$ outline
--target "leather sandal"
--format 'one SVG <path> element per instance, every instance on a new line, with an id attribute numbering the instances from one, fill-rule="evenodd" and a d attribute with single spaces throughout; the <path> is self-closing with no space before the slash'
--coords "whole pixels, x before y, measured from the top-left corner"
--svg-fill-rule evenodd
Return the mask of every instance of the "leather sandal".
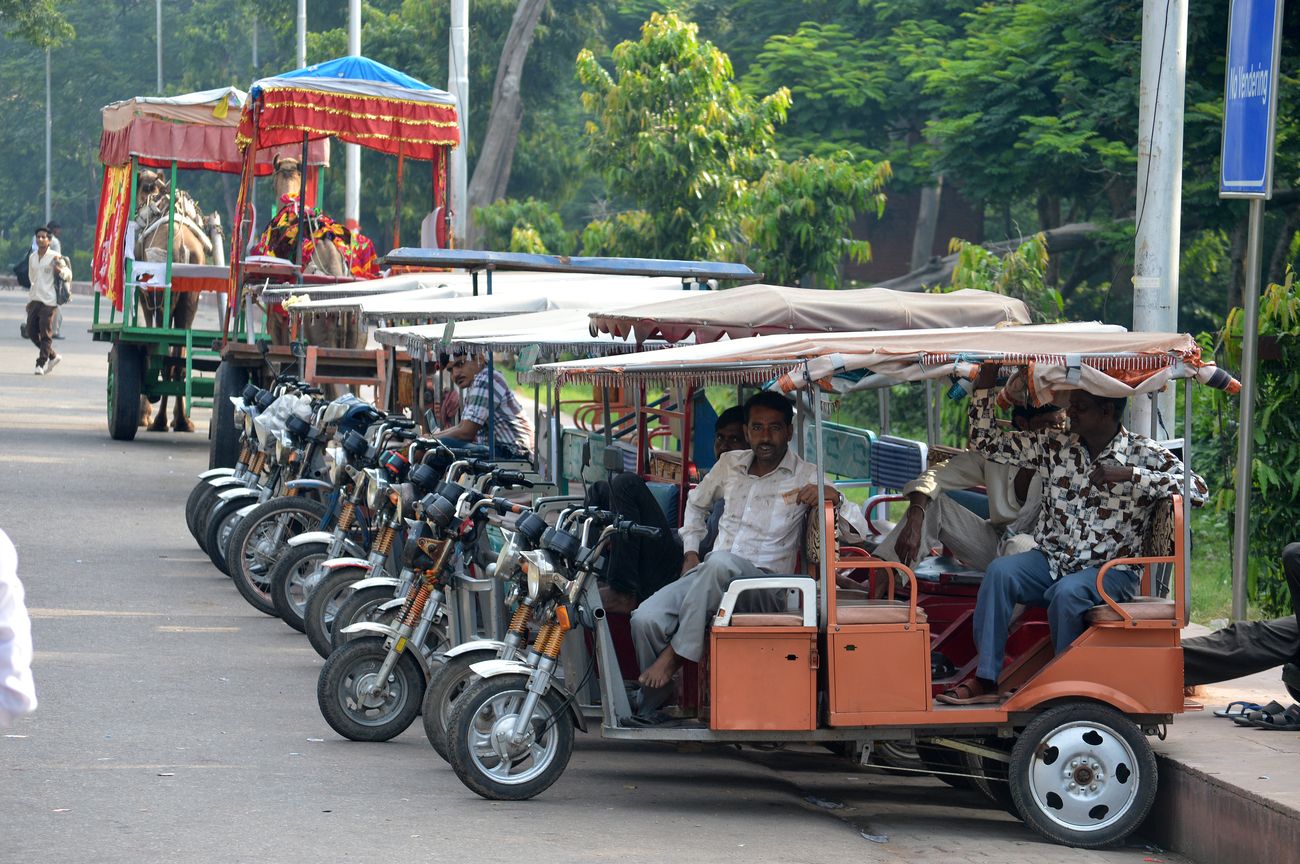
<path id="1" fill-rule="evenodd" d="M 972 681 L 967 681 L 959 684 L 955 687 L 935 697 L 936 701 L 944 704 L 957 705 L 992 704 L 1001 701 L 1001 695 L 996 692 L 987 692 L 983 690 L 982 686 Z"/>

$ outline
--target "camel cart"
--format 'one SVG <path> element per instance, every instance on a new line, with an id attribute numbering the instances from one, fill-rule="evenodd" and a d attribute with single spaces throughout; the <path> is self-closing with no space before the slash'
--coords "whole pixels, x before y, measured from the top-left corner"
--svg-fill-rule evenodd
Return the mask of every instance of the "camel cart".
<path id="1" fill-rule="evenodd" d="M 222 88 L 171 97 L 137 97 L 103 107 L 100 157 L 104 170 L 93 254 L 92 279 L 95 291 L 91 337 L 110 344 L 107 384 L 107 420 L 112 439 L 132 440 L 148 411 L 148 403 L 165 400 L 157 415 L 163 429 L 166 424 L 165 398 L 176 397 L 178 408 L 174 428 L 190 431 L 188 416 L 193 406 L 210 406 L 218 361 L 212 345 L 222 332 L 193 326 L 202 292 L 225 293 L 229 276 L 219 211 L 204 215 L 186 205 L 187 197 L 178 187 L 178 170 L 238 173 L 245 168 L 236 143 L 236 126 L 247 95 L 235 88 Z M 268 175 L 274 153 L 268 150 L 250 170 Z M 325 147 L 315 147 L 312 162 L 324 162 Z"/>
<path id="2" fill-rule="evenodd" d="M 240 114 L 237 139 L 243 166 L 232 235 L 239 254 L 229 270 L 229 297 L 221 339 L 210 453 L 211 466 L 233 465 L 237 438 L 229 401 L 219 397 L 240 392 L 249 380 L 263 383 L 288 370 L 328 386 L 382 385 L 382 352 L 364 350 L 364 334 L 353 319 L 338 316 L 333 330 L 306 328 L 293 332 L 277 306 L 261 298 L 262 291 L 274 285 L 304 293 L 378 275 L 372 249 L 359 245 L 355 226 L 342 226 L 333 245 L 347 248 L 342 270 L 333 270 L 305 250 L 309 241 L 318 252 L 332 244 L 321 240 L 314 225 L 308 233 L 292 229 L 293 242 L 270 258 L 245 254 L 262 230 L 251 210 L 255 165 L 267 148 L 300 147 L 304 165 L 312 144 L 330 138 L 398 157 L 392 246 L 399 245 L 403 166 L 408 159 L 433 163 L 428 214 L 421 225 L 422 245 L 445 246 L 448 238 L 447 177 L 449 150 L 460 142 L 454 97 L 365 57 L 344 57 L 256 81 Z M 298 173 L 298 189 L 276 189 L 282 203 L 293 193 L 309 214 L 319 196 L 315 177 L 308 171 Z M 270 324 L 259 333 L 255 323 L 260 316 Z M 281 212 L 297 216 L 298 210 L 287 205 Z"/>

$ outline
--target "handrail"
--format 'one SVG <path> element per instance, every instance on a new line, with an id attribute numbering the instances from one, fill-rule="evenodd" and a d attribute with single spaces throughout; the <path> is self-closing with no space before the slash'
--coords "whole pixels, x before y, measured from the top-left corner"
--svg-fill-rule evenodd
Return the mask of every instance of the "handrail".
<path id="1" fill-rule="evenodd" d="M 1125 609 L 1106 592 L 1104 585 L 1104 576 L 1111 568 L 1124 565 L 1138 565 L 1144 567 L 1156 564 L 1172 564 L 1174 569 L 1175 597 L 1175 625 L 1181 627 L 1186 606 L 1187 576 L 1183 551 L 1184 535 L 1183 528 L 1185 516 L 1182 494 L 1173 494 L 1171 498 L 1173 513 L 1173 549 L 1171 554 L 1159 556 L 1135 556 L 1109 560 L 1098 569 L 1096 584 L 1097 590 L 1104 604 L 1120 617 L 1125 626 L 1141 626 Z"/>
<path id="2" fill-rule="evenodd" d="M 836 521 L 833 503 L 825 502 L 828 538 L 823 538 L 823 551 L 832 550 L 828 568 L 830 576 L 826 590 L 828 599 L 828 627 L 838 626 L 838 614 L 836 604 L 837 586 L 835 577 L 841 570 L 860 569 L 878 569 L 901 572 L 908 578 L 909 590 L 907 629 L 914 629 L 917 625 L 917 613 L 918 589 L 916 577 L 911 568 L 900 563 L 870 557 L 860 549 L 851 554 L 843 554 L 835 538 Z M 895 579 L 891 576 L 888 580 L 887 599 L 893 601 L 895 592 Z"/>

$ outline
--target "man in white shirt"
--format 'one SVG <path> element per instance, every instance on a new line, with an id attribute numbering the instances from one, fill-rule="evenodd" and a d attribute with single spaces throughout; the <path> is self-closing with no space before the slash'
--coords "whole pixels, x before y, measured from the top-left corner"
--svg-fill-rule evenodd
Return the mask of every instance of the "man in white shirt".
<path id="1" fill-rule="evenodd" d="M 0 727 L 9 726 L 14 719 L 35 710 L 37 702 L 31 668 L 32 654 L 31 623 L 25 606 L 23 587 L 17 576 L 17 556 L 13 544 L 4 532 L 0 530 Z"/>
<path id="2" fill-rule="evenodd" d="M 905 486 L 902 493 L 910 502 L 904 517 L 874 550 L 877 557 L 911 566 L 936 546 L 944 546 L 963 563 L 977 570 L 985 570 L 996 556 L 1021 553 L 1035 547 L 1034 535 L 1042 509 L 1042 480 L 1033 467 L 998 463 L 973 450 L 967 450 L 928 470 Z M 1039 407 L 1014 406 L 1011 419 L 1016 430 L 1027 431 L 1064 427 L 1064 411 L 1053 404 Z M 983 486 L 987 494 L 990 515 L 986 520 L 942 492 Z"/>
<path id="3" fill-rule="evenodd" d="M 703 655 L 707 626 L 729 584 L 737 579 L 793 572 L 798 560 L 806 513 L 821 500 L 816 468 L 791 450 L 793 406 L 788 398 L 766 390 L 745 402 L 745 437 L 750 449 L 725 452 L 688 498 L 686 515 L 680 533 L 684 548 L 683 575 L 645 600 L 632 614 L 631 628 L 641 670 L 642 713 L 660 706 L 669 694 L 672 677 L 684 660 L 698 661 Z M 741 598 L 748 610 L 783 611 L 784 591 L 753 591 Z M 720 498 L 725 502 L 712 552 L 701 562 L 699 549 L 714 502 Z M 862 523 L 861 512 L 829 486 L 824 494 L 839 501 L 849 521 Z"/>
<path id="4" fill-rule="evenodd" d="M 43 375 L 52 370 L 63 358 L 52 349 L 53 319 L 58 308 L 55 280 L 71 281 L 71 272 L 67 259 L 60 256 L 51 249 L 51 235 L 48 228 L 42 226 L 35 230 L 36 250 L 29 254 L 28 271 L 31 286 L 29 293 L 29 301 L 26 307 L 28 337 L 39 350 L 34 374 Z"/>

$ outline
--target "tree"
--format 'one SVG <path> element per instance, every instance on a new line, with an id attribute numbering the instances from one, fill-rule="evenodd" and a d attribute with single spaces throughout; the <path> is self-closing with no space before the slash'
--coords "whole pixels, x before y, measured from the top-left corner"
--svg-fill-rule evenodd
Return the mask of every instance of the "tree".
<path id="1" fill-rule="evenodd" d="M 834 287 L 839 283 L 839 266 L 845 255 L 856 261 L 870 260 L 870 246 L 866 241 L 850 239 L 850 229 L 858 213 L 872 211 L 878 219 L 885 207 L 884 187 L 891 174 L 890 163 L 855 162 L 850 154 L 842 151 L 831 158 L 807 157 L 791 162 L 778 162 L 746 193 L 742 229 L 753 247 L 755 268 L 762 271 L 767 282 L 797 286 L 814 280 L 819 286 Z"/>
<path id="2" fill-rule="evenodd" d="M 1023 300 L 1038 323 L 1061 321 L 1064 306 L 1060 292 L 1046 283 L 1046 274 L 1049 261 L 1048 242 L 1045 234 L 1040 232 L 1027 239 L 1016 248 L 1000 254 L 979 245 L 956 239 L 950 244 L 950 251 L 957 255 L 957 262 L 952 274 L 950 290 L 972 288 L 999 293 Z"/>
<path id="3" fill-rule="evenodd" d="M 0 0 L 0 24 L 8 38 L 17 38 L 41 49 L 54 47 L 74 38 L 76 34 L 73 27 L 56 7 L 58 0 Z"/>
<path id="4" fill-rule="evenodd" d="M 532 198 L 524 200 L 502 199 L 489 205 L 477 208 L 474 213 L 476 228 L 483 240 L 483 248 L 547 254 L 571 254 L 574 240 L 565 229 L 559 214 L 547 204 Z"/>
<path id="5" fill-rule="evenodd" d="M 726 55 L 709 42 L 698 40 L 698 28 L 673 13 L 654 14 L 644 26 L 640 40 L 623 42 L 613 50 L 614 76 L 603 68 L 589 49 L 579 53 L 577 64 L 584 106 L 595 118 L 587 127 L 590 164 L 602 175 L 610 190 L 633 204 L 642 215 L 619 221 L 597 220 L 584 233 L 584 250 L 594 252 L 590 240 L 616 244 L 599 249 L 608 253 L 659 257 L 720 259 L 730 257 L 739 223 L 739 206 L 748 185 L 757 180 L 776 157 L 773 145 L 776 124 L 783 122 L 791 97 L 783 88 L 759 100 L 745 95 L 734 82 L 732 67 Z M 631 221 L 648 228 L 644 233 L 624 230 Z"/>

